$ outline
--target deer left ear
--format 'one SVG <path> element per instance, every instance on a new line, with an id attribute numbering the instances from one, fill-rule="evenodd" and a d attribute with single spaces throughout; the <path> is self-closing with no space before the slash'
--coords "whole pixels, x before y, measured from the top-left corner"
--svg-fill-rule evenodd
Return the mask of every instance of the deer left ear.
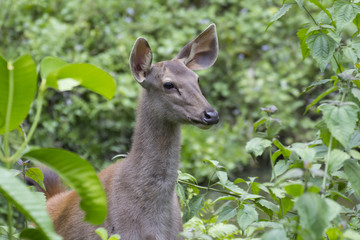
<path id="1" fill-rule="evenodd" d="M 213 65 L 217 57 L 218 53 L 218 42 L 215 24 L 211 24 L 198 36 L 187 44 L 185 46 L 177 55 L 174 59 L 178 59 L 184 62 L 187 67 L 192 70 L 199 70 L 208 68 Z"/>
<path id="2" fill-rule="evenodd" d="M 138 38 L 135 43 L 132 50 L 129 61 L 131 70 L 134 77 L 141 85 L 144 85 L 144 81 L 146 78 L 151 68 L 152 64 L 152 52 L 150 47 L 146 39 L 142 38 Z"/>

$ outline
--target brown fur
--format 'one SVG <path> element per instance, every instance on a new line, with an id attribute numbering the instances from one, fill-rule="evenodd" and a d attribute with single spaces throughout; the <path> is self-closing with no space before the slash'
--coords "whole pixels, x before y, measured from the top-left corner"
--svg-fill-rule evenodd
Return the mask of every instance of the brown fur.
<path id="1" fill-rule="evenodd" d="M 192 41 L 179 53 L 179 57 L 169 61 L 152 64 L 152 52 L 146 40 L 141 37 L 136 41 L 130 57 L 130 67 L 135 78 L 144 88 L 141 95 L 137 112 L 137 118 L 132 147 L 127 158 L 108 167 L 98 175 L 106 191 L 108 204 L 108 213 L 105 221 L 102 225 L 111 234 L 120 234 L 122 240 L 167 240 L 180 239 L 179 234 L 182 229 L 181 214 L 176 192 L 177 172 L 179 163 L 181 140 L 181 124 L 193 124 L 202 128 L 208 128 L 219 121 L 217 112 L 211 107 L 202 94 L 198 85 L 198 76 L 191 70 L 209 68 L 215 61 L 218 49 L 215 25 L 210 25 L 205 31 Z M 93 226 L 83 221 L 84 214 L 79 208 L 79 198 L 74 190 L 55 195 L 47 201 L 47 209 L 54 223 L 55 229 L 65 240 L 98 239 L 94 231 L 98 226 Z M 172 89 L 166 89 L 163 84 L 167 82 L 171 82 L 177 87 Z"/>

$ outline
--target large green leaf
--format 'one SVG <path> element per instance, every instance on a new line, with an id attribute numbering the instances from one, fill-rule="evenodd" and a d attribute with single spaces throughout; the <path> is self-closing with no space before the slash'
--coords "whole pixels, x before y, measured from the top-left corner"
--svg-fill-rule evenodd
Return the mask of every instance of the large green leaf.
<path id="1" fill-rule="evenodd" d="M 10 171 L 0 167 L 0 193 L 4 195 L 16 208 L 27 216 L 30 220 L 34 222 L 39 230 L 46 239 L 53 240 L 62 239 L 55 232 L 52 225 L 52 222 L 46 210 L 45 197 L 40 193 L 30 191 L 19 178 L 15 177 Z"/>
<path id="2" fill-rule="evenodd" d="M 51 87 L 61 91 L 66 91 L 70 90 L 75 87 L 80 85 L 90 90 L 103 96 L 109 100 L 115 95 L 116 87 L 115 81 L 110 75 L 99 68 L 93 65 L 84 63 L 80 63 L 63 65 L 64 62 L 55 58 L 46 58 L 42 63 L 42 72 L 46 79 L 46 83 L 48 87 Z"/>
<path id="3" fill-rule="evenodd" d="M 358 107 L 352 104 L 344 104 L 340 106 L 337 106 L 326 104 L 319 106 L 319 110 L 321 110 L 323 114 L 323 118 L 329 130 L 334 137 L 346 148 L 348 149 L 351 136 L 355 129 L 357 118 Z"/>
<path id="4" fill-rule="evenodd" d="M 344 171 L 352 187 L 356 194 L 360 197 L 360 166 L 357 161 L 353 160 L 349 160 L 344 163 Z"/>
<path id="5" fill-rule="evenodd" d="M 329 36 L 321 32 L 314 34 L 307 37 L 306 43 L 310 51 L 311 56 L 317 61 L 320 66 L 321 71 L 324 71 L 325 68 L 329 62 L 332 57 L 335 50 L 337 46 L 337 44 L 335 40 Z"/>
<path id="6" fill-rule="evenodd" d="M 76 191 L 81 198 L 80 206 L 85 212 L 85 220 L 93 224 L 100 224 L 105 220 L 107 212 L 106 197 L 104 190 L 92 166 L 85 160 L 73 153 L 60 149 L 35 149 L 25 154 L 25 157 L 36 160 L 51 168 L 53 170 L 69 185 Z"/>
<path id="7" fill-rule="evenodd" d="M 344 26 L 346 24 L 354 20 L 354 19 L 359 12 L 360 10 L 359 6 L 358 6 L 355 4 L 347 2 L 340 1 L 336 1 L 334 4 L 334 15 L 337 27 L 341 30 Z"/>
<path id="8" fill-rule="evenodd" d="M 330 226 L 330 221 L 340 214 L 341 206 L 335 202 L 329 199 L 325 199 L 316 194 L 308 192 L 299 197 L 295 202 L 294 207 L 297 211 L 300 217 L 300 224 L 303 229 L 303 233 L 306 237 L 303 236 L 303 239 L 315 240 L 322 239 L 322 236 L 326 228 Z"/>
<path id="9" fill-rule="evenodd" d="M 32 59 L 29 55 L 24 55 L 18 59 L 13 63 L 8 63 L 0 56 L 0 134 L 5 133 L 6 116 L 10 106 L 9 114 L 10 113 L 9 131 L 10 131 L 18 127 L 26 117 L 36 93 L 37 85 L 36 67 Z"/>
<path id="10" fill-rule="evenodd" d="M 41 61 L 40 68 L 40 74 L 42 78 L 42 79 L 46 79 L 50 73 L 51 73 L 69 64 L 61 59 L 54 57 L 46 57 Z M 48 82 L 47 84 L 48 86 L 56 88 L 56 82 L 53 82 L 54 85 L 51 84 L 53 83 Z"/>

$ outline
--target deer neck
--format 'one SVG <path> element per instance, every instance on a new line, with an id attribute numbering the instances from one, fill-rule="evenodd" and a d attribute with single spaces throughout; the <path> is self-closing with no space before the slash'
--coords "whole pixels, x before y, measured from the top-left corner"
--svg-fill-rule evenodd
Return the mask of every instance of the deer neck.
<path id="1" fill-rule="evenodd" d="M 151 100 L 148 92 L 144 90 L 140 98 L 137 114 L 137 119 L 134 134 L 132 148 L 129 154 L 129 163 L 131 164 L 138 181 L 151 182 L 155 184 L 159 182 L 162 186 L 170 188 L 169 190 L 174 188 L 177 180 L 177 172 L 179 164 L 181 140 L 181 128 L 180 124 L 170 122 L 165 120 L 164 116 L 157 115 L 156 106 Z"/>

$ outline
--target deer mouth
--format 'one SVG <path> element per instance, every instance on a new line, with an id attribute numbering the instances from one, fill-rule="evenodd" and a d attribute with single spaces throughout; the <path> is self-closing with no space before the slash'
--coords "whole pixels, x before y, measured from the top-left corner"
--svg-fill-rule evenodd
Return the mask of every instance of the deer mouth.
<path id="1" fill-rule="evenodd" d="M 208 124 L 207 122 L 198 120 L 197 119 L 193 119 L 189 118 L 190 122 L 195 126 L 201 129 L 207 129 L 211 128 L 213 124 Z"/>

